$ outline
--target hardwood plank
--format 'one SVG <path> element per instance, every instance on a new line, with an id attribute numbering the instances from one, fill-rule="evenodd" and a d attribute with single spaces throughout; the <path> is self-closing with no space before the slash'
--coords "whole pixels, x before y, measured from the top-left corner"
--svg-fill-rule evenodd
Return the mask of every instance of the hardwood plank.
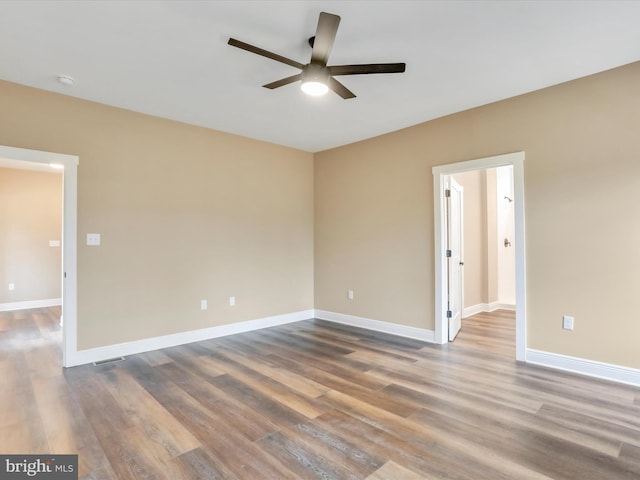
<path id="1" fill-rule="evenodd" d="M 234 359 L 235 354 L 219 349 L 216 353 L 212 353 L 209 358 L 215 361 L 218 368 L 250 387 L 260 390 L 263 394 L 309 418 L 313 418 L 327 411 L 329 408 L 316 398 L 307 397 L 301 394 L 281 383 L 272 379 Z"/>
<path id="2" fill-rule="evenodd" d="M 563 430 L 578 431 L 608 439 L 613 444 L 619 444 L 621 441 L 633 444 L 640 447 L 640 436 L 637 429 L 631 428 L 593 416 L 578 412 L 572 409 L 553 405 L 544 404 L 541 409 L 537 412 L 537 416 L 552 421 L 556 427 L 562 426 Z"/>
<path id="3" fill-rule="evenodd" d="M 425 345 L 424 341 L 399 336 L 391 335 L 358 327 L 325 321 L 316 319 L 313 324 L 326 325 L 334 331 L 345 332 L 356 336 L 362 340 L 367 340 L 370 344 L 379 345 L 387 347 L 392 347 L 399 351 L 416 351 L 422 349 Z"/>
<path id="4" fill-rule="evenodd" d="M 80 378 L 72 378 L 72 386 L 77 397 L 80 405 L 85 413 L 87 419 L 99 440 L 112 436 L 116 431 L 126 431 L 135 425 L 126 413 L 120 406 L 116 400 L 104 384 L 104 379 L 97 375 L 91 375 L 89 372 Z"/>
<path id="5" fill-rule="evenodd" d="M 318 453 L 315 449 L 310 448 L 303 442 L 297 441 L 283 432 L 276 432 L 256 442 L 258 445 L 275 457 L 279 458 L 295 476 L 295 478 L 304 479 L 317 479 L 315 478 L 342 480 L 355 480 L 359 478 L 352 472 L 335 462 Z"/>
<path id="6" fill-rule="evenodd" d="M 101 468 L 97 468 L 85 474 L 79 474 L 79 480 L 119 480 L 116 474 L 113 470 L 110 465 Z"/>
<path id="7" fill-rule="evenodd" d="M 74 413 L 70 408 L 70 401 L 68 392 L 66 388 L 66 383 L 62 377 L 54 377 L 50 378 L 42 378 L 32 384 L 39 411 L 47 412 L 46 416 L 41 417 L 46 434 L 49 450 L 61 454 L 74 454 L 81 446 L 76 441 L 73 418 Z"/>
<path id="8" fill-rule="evenodd" d="M 177 479 L 196 479 L 219 480 L 240 480 L 238 477 L 229 471 L 221 471 L 216 464 L 216 461 L 202 448 L 198 448 L 181 455 L 169 463 L 168 468 L 167 477 Z"/>
<path id="9" fill-rule="evenodd" d="M 223 375 L 213 380 L 214 385 L 239 401 L 253 409 L 258 413 L 262 415 L 275 424 L 289 427 L 302 422 L 307 418 L 289 407 L 278 402 L 272 399 L 261 391 L 255 389 L 229 375 Z"/>
<path id="10" fill-rule="evenodd" d="M 640 468 L 624 464 L 613 457 L 572 442 L 565 441 L 551 434 L 521 427 L 508 422 L 497 422 L 476 416 L 462 416 L 460 410 L 453 411 L 450 416 L 433 414 L 430 410 L 424 409 L 409 417 L 420 423 L 428 423 L 433 430 L 442 434 L 453 435 L 469 448 L 482 450 L 490 443 L 498 462 L 508 461 L 515 462 L 519 467 L 533 472 L 537 472 L 557 480 L 571 480 L 577 478 L 584 480 L 600 480 L 604 478 L 633 478 L 640 475 Z"/>
<path id="11" fill-rule="evenodd" d="M 48 451 L 48 445 L 46 433 L 26 365 L 23 353 L 14 350 L 11 355 L 0 360 L 0 373 L 2 380 L 2 389 L 0 389 L 0 432 L 0 452 L 8 454 L 15 454 Z"/>
<path id="12" fill-rule="evenodd" d="M 254 441 L 276 431 L 279 427 L 252 409 L 240 402 L 234 397 L 206 382 L 202 382 L 198 376 L 192 374 L 176 365 L 162 367 L 161 371 L 166 377 L 171 379 L 186 393 L 202 407 L 207 411 L 215 425 L 220 425 L 224 428 L 232 428 L 250 441 Z"/>
<path id="13" fill-rule="evenodd" d="M 427 477 L 416 473 L 392 461 L 388 461 L 384 466 L 366 478 L 366 480 L 396 480 L 400 479 L 407 480 L 428 480 L 434 477 Z"/>
<path id="14" fill-rule="evenodd" d="M 303 443 L 330 461 L 342 466 L 360 478 L 364 478 L 384 463 L 384 457 L 378 457 L 369 453 L 367 445 L 350 440 L 351 435 L 344 436 L 337 434 L 331 429 L 326 428 L 323 422 L 316 420 L 310 420 L 304 423 L 296 425 L 294 429 L 287 429 L 286 433 L 297 443 Z"/>
<path id="15" fill-rule="evenodd" d="M 489 478 L 501 479 L 520 478 L 527 479 L 552 478 L 502 456 L 498 453 L 485 445 L 475 444 L 468 441 L 465 437 L 454 434 L 444 429 L 434 429 L 432 418 L 425 422 L 417 420 L 416 416 L 425 411 L 420 410 L 407 419 L 396 415 L 341 393 L 332 391 L 324 396 L 329 399 L 340 409 L 346 411 L 353 416 L 376 427 L 401 436 L 409 441 L 418 445 L 425 450 L 432 449 L 438 445 L 443 445 L 457 458 L 469 455 L 483 466 L 483 470 L 475 470 L 479 478 L 481 474 Z M 422 427 L 428 425 L 428 429 Z"/>
<path id="16" fill-rule="evenodd" d="M 290 352 L 296 355 L 300 360 L 312 363 L 327 371 L 344 370 L 351 370 L 355 372 L 360 372 L 365 371 L 370 367 L 365 363 L 350 359 L 347 355 L 353 352 L 353 350 L 332 347 L 328 343 L 318 342 L 317 346 L 312 346 L 313 342 L 307 340 L 290 334 L 284 334 L 273 331 L 268 332 L 263 332 L 264 336 L 269 339 L 277 345 L 281 346 L 280 349 L 285 348 Z"/>
<path id="17" fill-rule="evenodd" d="M 104 373 L 106 387 L 122 410 L 126 413 L 129 422 L 133 424 L 144 440 L 141 446 L 158 451 L 154 456 L 166 460 L 199 447 L 200 443 L 158 402 L 137 382 L 125 371 L 118 369 Z"/>
<path id="18" fill-rule="evenodd" d="M 275 367 L 261 357 L 249 357 L 240 349 L 235 349 L 232 343 L 230 348 L 226 346 L 225 355 L 236 362 L 254 370 L 273 380 L 280 383 L 309 398 L 316 398 L 328 391 L 328 387 L 322 385 L 309 379 L 282 368 Z"/>
<path id="19" fill-rule="evenodd" d="M 154 351 L 146 352 L 139 354 L 139 358 L 143 360 L 151 366 L 156 366 L 165 364 L 173 362 L 173 359 L 163 352 L 159 350 Z"/>
<path id="20" fill-rule="evenodd" d="M 159 449 L 148 448 L 143 432 L 133 427 L 100 439 L 103 448 L 118 479 L 123 480 L 134 480 L 142 478 L 155 478 L 159 479 L 166 478 L 164 465 L 166 459 L 164 455 L 158 455 Z"/>
<path id="21" fill-rule="evenodd" d="M 425 476 L 438 479 L 477 480 L 488 480 L 501 477 L 499 473 L 489 470 L 481 463 L 472 458 L 465 455 L 454 455 L 448 450 L 434 443 L 430 448 L 423 448 L 406 437 L 377 427 L 337 410 L 335 410 L 320 417 L 324 428 L 347 438 L 366 438 L 366 448 L 368 453 L 379 458 L 389 458 L 400 465 L 409 467 Z"/>
<path id="22" fill-rule="evenodd" d="M 287 470 L 282 468 L 277 459 L 270 458 L 261 451 L 245 436 L 236 428 L 237 424 L 226 424 L 223 417 L 217 416 L 215 412 L 207 408 L 171 381 L 161 380 L 148 374 L 140 377 L 140 381 L 144 382 L 146 388 L 161 404 L 165 405 L 172 415 L 200 441 L 203 449 L 207 452 L 217 471 L 221 472 L 224 478 L 288 478 Z M 168 368 L 167 365 L 158 368 Z"/>
<path id="23" fill-rule="evenodd" d="M 624 460 L 635 464 L 640 466 L 640 446 L 623 443 L 621 447 L 619 457 Z"/>
<path id="24" fill-rule="evenodd" d="M 620 440 L 603 435 L 601 431 L 576 428 L 557 430 L 557 422 L 538 414 L 541 412 L 532 413 L 473 396 L 467 396 L 463 394 L 446 399 L 428 394 L 398 385 L 392 385 L 386 388 L 390 393 L 420 406 L 440 415 L 451 416 L 456 416 L 461 419 L 469 417 L 475 419 L 479 419 L 492 427 L 509 424 L 512 428 L 527 429 L 540 434 L 554 434 L 564 440 L 585 446 L 609 455 L 617 455 Z"/>

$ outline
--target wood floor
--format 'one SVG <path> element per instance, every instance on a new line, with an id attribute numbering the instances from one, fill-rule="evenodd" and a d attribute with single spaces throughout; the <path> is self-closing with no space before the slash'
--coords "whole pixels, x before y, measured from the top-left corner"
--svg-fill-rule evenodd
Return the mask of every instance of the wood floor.
<path id="1" fill-rule="evenodd" d="M 453 344 L 438 346 L 320 321 L 307 321 L 134 356 L 115 364 L 61 369 L 59 309 L 50 308 L 0 314 L 0 453 L 78 453 L 82 479 L 367 479 L 371 480 L 456 479 L 553 479 L 608 480 L 640 478 L 640 389 L 515 363 L 514 322 L 512 313 L 481 314 L 463 321 L 463 329 Z"/>

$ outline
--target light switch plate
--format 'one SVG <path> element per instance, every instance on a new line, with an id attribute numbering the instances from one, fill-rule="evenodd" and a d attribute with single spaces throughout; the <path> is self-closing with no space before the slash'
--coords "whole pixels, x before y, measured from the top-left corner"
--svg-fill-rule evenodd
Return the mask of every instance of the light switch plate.
<path id="1" fill-rule="evenodd" d="M 101 243 L 101 235 L 98 233 L 88 233 L 87 236 L 86 244 L 89 246 L 99 246 Z"/>
<path id="2" fill-rule="evenodd" d="M 60 245 L 61 245 L 59 240 L 50 240 L 49 242 L 49 246 L 52 247 L 60 247 Z"/>
<path id="3" fill-rule="evenodd" d="M 573 330 L 574 328 L 574 317 L 565 315 L 564 317 L 563 315 L 563 329 L 569 330 Z"/>

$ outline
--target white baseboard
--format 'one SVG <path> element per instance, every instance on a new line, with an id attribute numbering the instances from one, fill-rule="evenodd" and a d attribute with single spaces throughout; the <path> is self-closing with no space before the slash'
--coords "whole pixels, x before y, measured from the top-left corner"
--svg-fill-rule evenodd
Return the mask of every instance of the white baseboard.
<path id="1" fill-rule="evenodd" d="M 526 362 L 532 364 L 548 367 L 589 376 L 631 385 L 640 386 L 640 370 L 632 368 L 590 360 L 558 354 L 531 349 L 527 349 L 526 354 Z"/>
<path id="2" fill-rule="evenodd" d="M 472 306 L 466 307 L 464 307 L 463 312 L 463 318 L 469 317 L 479 313 L 489 312 L 489 304 L 483 303 L 479 304 L 477 304 Z"/>
<path id="3" fill-rule="evenodd" d="M 151 351 L 239 333 L 241 333 L 314 318 L 314 310 L 307 310 L 292 313 L 224 325 L 145 339 L 90 349 L 77 351 L 69 361 L 69 366 L 75 366 Z"/>
<path id="4" fill-rule="evenodd" d="M 315 318 L 329 321 L 363 328 L 371 330 L 410 338 L 428 342 L 435 343 L 435 332 L 432 330 L 406 326 L 393 323 L 369 319 L 355 316 L 320 310 L 315 310 Z"/>
<path id="5" fill-rule="evenodd" d="M 514 311 L 516 310 L 516 306 L 515 304 L 511 304 L 498 302 L 493 302 L 489 304 L 489 310 L 487 311 L 491 312 L 497 310 L 507 310 Z"/>
<path id="6" fill-rule="evenodd" d="M 482 303 L 467 307 L 463 308 L 463 318 L 464 318 L 480 313 L 488 313 L 499 309 L 506 310 L 515 311 L 517 307 L 513 304 L 511 304 L 496 302 L 490 303 Z"/>
<path id="7" fill-rule="evenodd" d="M 49 307 L 62 305 L 62 298 L 56 298 L 54 299 L 48 299 L 28 301 L 19 302 L 5 303 L 0 304 L 0 312 L 7 311 L 21 310 L 28 309 Z"/>

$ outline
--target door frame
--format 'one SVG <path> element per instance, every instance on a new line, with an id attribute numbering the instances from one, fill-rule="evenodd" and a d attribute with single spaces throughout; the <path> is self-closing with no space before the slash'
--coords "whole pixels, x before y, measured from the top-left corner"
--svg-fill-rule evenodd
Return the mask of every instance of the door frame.
<path id="1" fill-rule="evenodd" d="M 446 218 L 444 201 L 445 177 L 453 174 L 476 170 L 481 170 L 509 165 L 513 166 L 514 197 L 515 253 L 516 273 L 515 277 L 516 297 L 516 360 L 526 362 L 526 281 L 525 236 L 524 181 L 524 166 L 525 152 L 522 151 L 462 162 L 432 167 L 434 196 L 434 226 L 435 312 L 435 342 L 443 344 L 448 342 L 448 330 L 446 314 L 446 301 L 447 292 L 445 283 L 447 279 L 446 264 Z"/>
<path id="2" fill-rule="evenodd" d="M 74 360 L 77 355 L 77 167 L 79 163 L 79 156 L 5 146 L 0 145 L 0 158 L 47 165 L 54 164 L 60 164 L 64 166 L 63 179 L 63 215 L 62 238 L 62 307 L 63 311 L 62 334 L 62 365 L 66 367 L 75 365 Z"/>

